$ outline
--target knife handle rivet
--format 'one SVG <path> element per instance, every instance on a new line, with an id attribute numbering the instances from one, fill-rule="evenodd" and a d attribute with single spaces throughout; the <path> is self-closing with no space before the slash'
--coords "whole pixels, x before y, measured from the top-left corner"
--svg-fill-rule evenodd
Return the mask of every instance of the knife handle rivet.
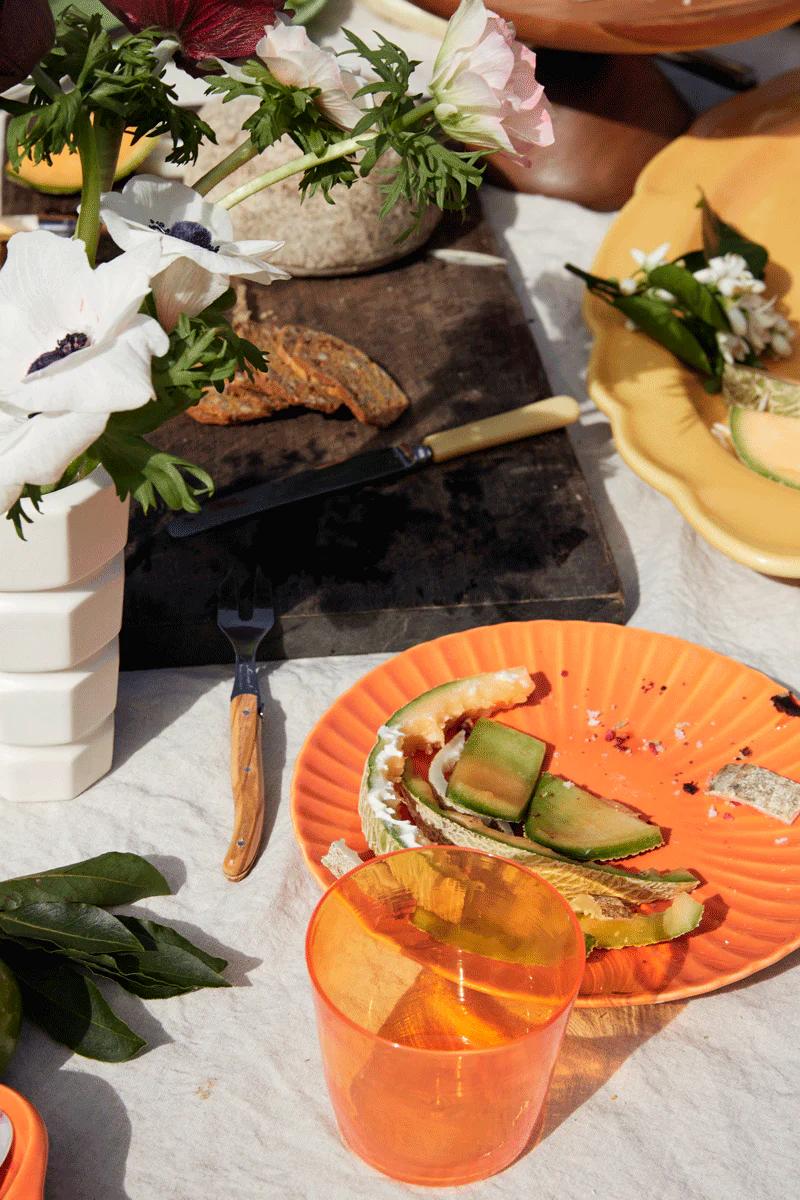
<path id="1" fill-rule="evenodd" d="M 237 840 L 237 847 L 243 847 L 246 843 L 244 838 L 241 838 Z"/>
<path id="2" fill-rule="evenodd" d="M 246 774 L 250 774 L 252 770 L 251 766 L 245 766 L 242 771 Z"/>
<path id="3" fill-rule="evenodd" d="M 250 715 L 251 715 L 251 710 L 248 708 L 242 710 L 242 715 L 246 717 Z"/>

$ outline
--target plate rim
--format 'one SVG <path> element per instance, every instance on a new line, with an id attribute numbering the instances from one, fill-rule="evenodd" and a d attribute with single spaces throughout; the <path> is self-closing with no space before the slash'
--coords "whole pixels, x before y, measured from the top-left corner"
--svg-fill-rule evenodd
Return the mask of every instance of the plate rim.
<path id="1" fill-rule="evenodd" d="M 639 626 L 601 622 L 545 618 L 537 620 L 501 622 L 448 633 L 396 652 L 364 673 L 329 705 L 306 736 L 295 760 L 290 787 L 290 812 L 295 840 L 306 866 L 318 885 L 328 890 L 327 870 L 312 858 L 298 828 L 298 781 L 303 761 L 314 743 L 315 737 L 332 710 L 361 688 L 366 680 L 385 670 L 391 663 L 424 647 L 465 638 L 485 630 L 506 626 L 565 626 L 598 627 L 613 631 L 620 636 L 630 633 L 652 637 L 703 652 L 759 676 L 769 684 L 784 689 L 783 685 L 759 669 L 740 662 L 731 656 L 677 635 L 664 633 Z M 731 972 L 720 982 L 707 981 L 692 985 L 666 988 L 660 991 L 642 991 L 636 994 L 612 993 L 576 997 L 575 1004 L 577 1008 L 602 1008 L 667 1003 L 721 991 L 778 963 L 800 948 L 800 924 L 793 940 L 778 947 L 770 953 Z"/>

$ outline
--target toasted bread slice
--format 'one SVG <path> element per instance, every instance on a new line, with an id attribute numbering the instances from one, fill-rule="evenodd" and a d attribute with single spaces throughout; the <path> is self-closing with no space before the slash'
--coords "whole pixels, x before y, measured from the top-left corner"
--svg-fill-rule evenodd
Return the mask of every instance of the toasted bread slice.
<path id="1" fill-rule="evenodd" d="M 278 341 L 278 352 L 291 367 L 311 380 L 316 377 L 332 378 L 344 392 L 343 401 L 361 423 L 384 427 L 392 424 L 409 405 L 408 398 L 386 372 L 359 349 L 332 335 L 297 325 L 287 325 L 281 329 Z"/>

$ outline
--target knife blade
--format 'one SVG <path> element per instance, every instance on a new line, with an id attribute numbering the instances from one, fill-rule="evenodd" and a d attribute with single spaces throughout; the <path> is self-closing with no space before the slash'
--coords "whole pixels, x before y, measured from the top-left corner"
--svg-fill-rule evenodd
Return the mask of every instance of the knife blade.
<path id="1" fill-rule="evenodd" d="M 198 514 L 182 514 L 169 522 L 168 531 L 175 538 L 187 537 L 303 500 L 410 473 L 424 466 L 560 428 L 577 420 L 579 409 L 576 400 L 565 396 L 556 396 L 462 426 L 429 435 L 418 444 L 405 444 L 369 451 L 333 465 L 299 472 L 242 489 L 207 503 Z"/>

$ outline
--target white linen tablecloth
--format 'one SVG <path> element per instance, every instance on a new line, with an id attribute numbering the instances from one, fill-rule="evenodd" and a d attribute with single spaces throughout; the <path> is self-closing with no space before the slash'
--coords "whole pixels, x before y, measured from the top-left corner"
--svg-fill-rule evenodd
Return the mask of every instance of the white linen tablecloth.
<path id="1" fill-rule="evenodd" d="M 338 1138 L 322 1075 L 303 954 L 304 929 L 319 894 L 294 842 L 287 801 L 293 764 L 306 734 L 334 699 L 384 656 L 359 656 L 272 664 L 265 670 L 265 732 L 269 841 L 255 872 L 241 884 L 227 884 L 219 869 L 231 826 L 227 730 L 230 671 L 216 667 L 126 674 L 121 682 L 114 772 L 73 803 L 16 806 L 0 801 L 3 878 L 114 849 L 141 852 L 160 865 L 178 894 L 138 905 L 230 959 L 231 989 L 144 1004 L 113 989 L 113 1006 L 151 1043 L 148 1051 L 128 1064 L 104 1065 L 74 1057 L 28 1025 L 6 1080 L 39 1106 L 52 1138 L 47 1200 L 390 1200 L 420 1192 L 379 1176 L 344 1149 Z M 796 955 L 752 979 L 689 1003 L 575 1013 L 557 1070 L 542 1140 L 535 1150 L 494 1179 L 441 1196 L 551 1200 L 777 1200 L 789 1193 L 800 1166 L 797 1135 Z M 702 542 L 666 500 L 638 480 L 616 456 L 606 421 L 588 404 L 573 440 L 624 579 L 632 623 L 703 642 L 800 688 L 797 588 L 749 573 Z M 554 388 L 583 397 L 588 338 L 579 314 L 580 287 L 561 270 L 566 257 L 587 265 L 611 219 L 565 203 L 486 189 L 486 208 L 505 250 Z M 360 32 L 386 23 L 355 9 L 345 21 Z M 770 56 L 776 43 L 761 38 L 750 57 Z"/>

